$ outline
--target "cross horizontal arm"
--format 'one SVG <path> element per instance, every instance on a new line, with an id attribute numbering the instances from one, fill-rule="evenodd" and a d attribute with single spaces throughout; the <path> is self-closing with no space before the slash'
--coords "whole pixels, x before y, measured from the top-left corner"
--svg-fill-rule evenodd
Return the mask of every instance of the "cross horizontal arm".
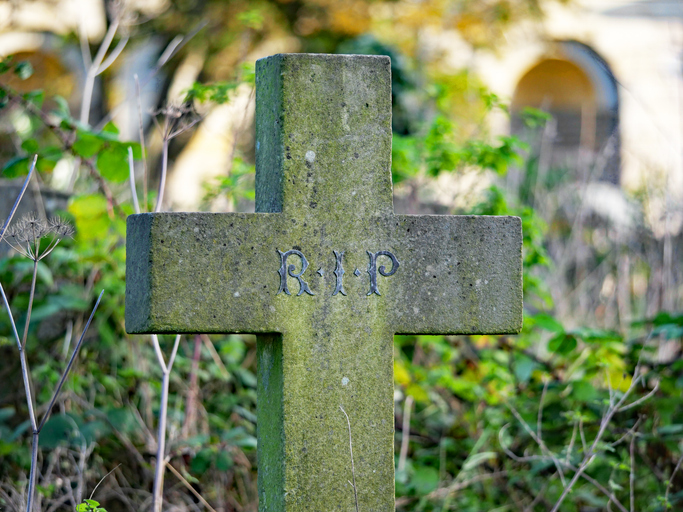
<path id="1" fill-rule="evenodd" d="M 279 214 L 227 214 L 164 213 L 128 216 L 127 227 L 128 246 L 127 251 L 126 326 L 129 333 L 250 333 L 273 332 L 276 328 L 269 300 L 277 293 L 277 275 L 272 262 L 281 220 Z M 264 267 L 264 253 L 266 246 L 270 257 Z"/>
<path id="2" fill-rule="evenodd" d="M 395 253 L 401 265 L 396 275 L 381 280 L 382 294 L 386 296 L 392 310 L 392 324 L 394 332 L 404 334 L 517 334 L 522 328 L 522 243 L 521 220 L 515 217 L 469 216 L 395 215 L 391 237 L 395 244 Z"/>
<path id="3" fill-rule="evenodd" d="M 325 222 L 308 226 L 281 214 L 178 214 L 146 214 L 129 217 L 126 326 L 129 332 L 185 333 L 285 332 L 297 317 L 317 310 L 326 315 L 346 307 L 364 310 L 366 315 L 380 314 L 395 333 L 451 334 L 516 333 L 521 329 L 522 313 L 521 221 L 515 217 L 387 215 L 345 225 Z"/>

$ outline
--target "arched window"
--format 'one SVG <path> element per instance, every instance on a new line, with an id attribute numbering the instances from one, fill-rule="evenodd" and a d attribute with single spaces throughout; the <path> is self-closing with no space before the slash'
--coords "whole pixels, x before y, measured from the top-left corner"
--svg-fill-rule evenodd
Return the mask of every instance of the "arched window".
<path id="1" fill-rule="evenodd" d="M 556 42 L 547 57 L 541 60 L 523 75 L 516 87 L 511 106 L 512 116 L 512 134 L 529 137 L 522 119 L 525 107 L 532 107 L 548 112 L 553 116 L 555 131 L 552 138 L 552 144 L 543 149 L 552 152 L 549 159 L 550 166 L 572 168 L 587 161 L 584 157 L 589 157 L 593 171 L 593 177 L 617 183 L 619 179 L 620 155 L 619 122 L 619 105 L 616 81 L 607 64 L 600 56 L 587 46 L 574 41 Z"/>

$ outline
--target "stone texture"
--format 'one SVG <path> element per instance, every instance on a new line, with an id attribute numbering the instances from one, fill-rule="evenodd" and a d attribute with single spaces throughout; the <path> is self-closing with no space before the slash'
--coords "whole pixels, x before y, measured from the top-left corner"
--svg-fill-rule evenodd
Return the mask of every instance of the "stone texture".
<path id="1" fill-rule="evenodd" d="M 397 333 L 453 334 L 458 333 L 516 333 L 522 328 L 521 224 L 519 218 L 503 217 L 393 215 L 390 169 L 391 109 L 389 58 L 371 56 L 277 55 L 257 62 L 257 165 L 256 214 L 171 213 L 134 215 L 128 218 L 126 329 L 133 333 L 257 333 L 258 350 L 258 415 L 259 509 L 263 511 L 355 511 L 347 423 L 338 406 L 342 405 L 350 417 L 359 507 L 365 512 L 394 510 L 393 405 L 393 335 Z M 280 253 L 294 249 L 303 253 L 309 264 L 302 276 L 313 295 L 301 291 L 297 278 L 286 278 L 291 295 L 281 294 Z M 387 278 L 377 273 L 378 296 L 371 291 L 368 252 L 389 251 L 399 260 L 398 270 Z M 335 251 L 343 252 L 343 288 L 347 295 L 333 294 L 337 284 Z M 301 259 L 293 254 L 287 262 L 295 276 L 301 271 Z M 376 267 L 390 273 L 391 258 L 379 255 Z"/>

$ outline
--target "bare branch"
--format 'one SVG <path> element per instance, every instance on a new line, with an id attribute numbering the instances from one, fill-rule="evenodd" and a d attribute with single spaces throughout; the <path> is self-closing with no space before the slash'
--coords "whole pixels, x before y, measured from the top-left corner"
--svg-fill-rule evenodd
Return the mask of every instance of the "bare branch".
<path id="1" fill-rule="evenodd" d="M 134 161 L 132 147 L 129 145 L 128 150 L 129 176 L 132 198 L 134 206 L 134 210 L 136 214 L 141 214 L 140 206 L 138 201 L 136 187 L 135 182 Z"/>
<path id="2" fill-rule="evenodd" d="M 25 179 L 19 194 L 18 195 L 12 208 L 0 231 L 0 242 L 1 242 L 13 217 L 17 210 L 20 202 L 28 186 L 34 170 L 36 166 L 38 155 L 36 154 L 33 158 L 27 177 Z"/>
<path id="3" fill-rule="evenodd" d="M 216 511 L 187 480 L 183 477 L 181 473 L 179 472 L 167 461 L 166 466 L 181 482 L 201 503 L 208 509 L 212 512 L 216 512 Z"/>
<path id="4" fill-rule="evenodd" d="M 83 342 L 83 341 L 104 293 L 104 290 L 102 290 L 91 313 L 79 339 L 72 353 L 72 355 L 64 371 L 49 403 L 43 418 L 37 430 L 40 431 L 49 417 L 55 402 L 64 384 L 77 355 Z"/>
<path id="5" fill-rule="evenodd" d="M 410 430 L 410 422 L 411 410 L 413 402 L 413 397 L 409 394 L 405 400 L 403 411 L 402 434 L 401 448 L 397 470 L 400 472 L 404 470 L 409 446 Z"/>
<path id="6" fill-rule="evenodd" d="M 630 449 L 629 448 L 630 457 L 630 471 L 629 478 L 630 500 L 630 512 L 635 512 L 635 456 L 634 449 L 636 436 L 635 434 L 631 436 Z"/>
<path id="7" fill-rule="evenodd" d="M 666 491 L 665 492 L 664 503 L 668 505 L 668 500 L 671 487 L 675 476 L 678 471 L 683 463 L 683 453 L 677 463 L 667 483 Z"/>
<path id="8" fill-rule="evenodd" d="M 619 407 L 615 412 L 622 412 L 630 409 L 644 402 L 653 396 L 657 392 L 659 387 L 659 383 L 656 383 L 654 387 L 648 394 L 633 402 L 627 405 Z"/>
<path id="9" fill-rule="evenodd" d="M 104 62 L 100 65 L 95 74 L 97 77 L 101 74 L 112 65 L 119 56 L 127 44 L 129 40 L 129 36 L 122 38 L 117 45 Z"/>
<path id="10" fill-rule="evenodd" d="M 119 25 L 119 19 L 115 18 L 109 27 L 94 59 L 88 69 L 84 86 L 80 115 L 80 122 L 86 125 L 89 125 L 89 117 L 91 105 L 94 82 L 106 53 L 110 47 Z"/>

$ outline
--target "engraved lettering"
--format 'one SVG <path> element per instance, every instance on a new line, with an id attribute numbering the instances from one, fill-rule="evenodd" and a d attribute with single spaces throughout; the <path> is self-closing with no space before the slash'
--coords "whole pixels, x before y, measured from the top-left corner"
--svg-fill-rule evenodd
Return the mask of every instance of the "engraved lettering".
<path id="1" fill-rule="evenodd" d="M 334 253 L 336 260 L 336 267 L 334 271 L 336 278 L 336 286 L 334 291 L 332 295 L 336 295 L 340 293 L 345 296 L 347 295 L 343 288 L 343 284 L 342 279 L 345 272 L 342 265 L 342 259 L 345 251 L 339 252 L 335 250 Z"/>
<path id="2" fill-rule="evenodd" d="M 377 271 L 379 271 L 380 275 L 387 277 L 395 274 L 399 266 L 399 263 L 396 257 L 389 251 L 379 251 L 375 253 L 368 251 L 366 251 L 370 258 L 370 262 L 367 271 L 370 277 L 370 290 L 367 294 L 368 296 L 374 294 L 381 295 L 377 285 Z M 392 262 L 391 270 L 387 273 L 384 264 L 377 268 L 377 258 L 380 256 L 385 256 L 390 258 Z"/>
<path id="3" fill-rule="evenodd" d="M 301 295 L 305 292 L 310 295 L 314 295 L 306 282 L 302 277 L 308 266 L 308 262 L 302 252 L 294 249 L 288 251 L 283 253 L 278 249 L 277 251 L 281 259 L 281 265 L 278 271 L 280 278 L 280 287 L 276 295 L 282 292 L 290 296 L 291 294 L 288 289 L 287 282 L 287 275 L 298 280 L 300 288 L 297 296 Z M 291 255 L 296 255 L 301 259 L 302 267 L 299 273 L 294 272 L 296 267 L 292 264 L 287 267 L 287 258 Z"/>

